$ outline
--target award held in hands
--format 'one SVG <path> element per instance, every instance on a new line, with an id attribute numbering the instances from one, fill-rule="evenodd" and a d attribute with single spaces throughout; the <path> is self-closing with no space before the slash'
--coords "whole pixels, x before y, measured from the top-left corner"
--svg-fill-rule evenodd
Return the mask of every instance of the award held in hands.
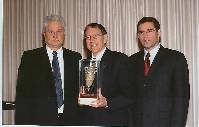
<path id="1" fill-rule="evenodd" d="M 99 61 L 93 60 L 83 59 L 79 61 L 79 75 L 80 79 L 79 84 L 79 100 L 78 100 L 80 105 L 89 105 L 98 99 L 99 95 L 100 81 L 100 73 L 99 75 L 100 70 Z"/>

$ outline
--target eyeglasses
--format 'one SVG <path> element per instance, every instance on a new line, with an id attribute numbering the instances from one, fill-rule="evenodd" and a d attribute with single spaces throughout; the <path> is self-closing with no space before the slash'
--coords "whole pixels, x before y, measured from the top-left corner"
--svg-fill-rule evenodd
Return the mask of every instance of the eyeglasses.
<path id="1" fill-rule="evenodd" d="M 62 29 L 59 30 L 55 32 L 51 30 L 47 30 L 47 32 L 51 35 L 56 35 L 61 34 L 65 31 Z"/>
<path id="2" fill-rule="evenodd" d="M 138 36 L 143 36 L 145 34 L 149 35 L 150 34 L 155 31 L 157 30 L 154 28 L 152 29 L 147 29 L 147 31 L 140 31 L 136 34 L 138 34 Z"/>
<path id="3" fill-rule="evenodd" d="M 94 40 L 99 39 L 97 38 L 104 35 L 100 34 L 96 34 L 94 35 L 88 35 L 84 37 L 86 40 L 91 40 L 93 37 Z"/>

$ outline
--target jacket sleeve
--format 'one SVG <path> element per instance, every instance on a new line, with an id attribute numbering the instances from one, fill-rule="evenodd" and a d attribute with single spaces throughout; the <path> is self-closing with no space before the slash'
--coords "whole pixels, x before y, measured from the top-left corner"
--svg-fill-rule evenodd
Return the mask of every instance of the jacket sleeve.
<path id="1" fill-rule="evenodd" d="M 177 61 L 176 59 L 176 64 L 173 77 L 173 98 L 174 96 L 173 101 L 171 123 L 171 127 L 185 127 L 186 123 L 188 110 L 190 94 L 189 78 L 189 74 L 187 62 L 185 58 L 181 53 L 178 57 Z"/>
<path id="2" fill-rule="evenodd" d="M 28 98 L 29 96 L 29 90 L 28 86 L 29 78 L 30 71 L 29 71 L 31 67 L 30 68 L 30 64 L 26 52 L 24 52 L 21 59 L 21 63 L 18 69 L 18 74 L 16 90 L 16 96 L 15 101 L 16 105 L 15 116 L 15 124 L 31 124 L 31 107 L 30 109 L 31 103 Z"/>
<path id="3" fill-rule="evenodd" d="M 130 83 L 129 79 L 130 77 L 128 69 L 129 66 L 128 57 L 126 56 L 122 57 L 121 56 L 120 60 L 117 73 L 116 82 L 115 86 L 117 86 L 119 90 L 118 95 L 115 95 L 115 97 L 112 97 L 108 99 L 108 106 L 107 110 L 109 111 L 113 111 L 121 109 L 127 109 L 133 104 L 133 100 L 132 98 L 134 93 L 133 90 L 134 90 L 132 85 Z"/>

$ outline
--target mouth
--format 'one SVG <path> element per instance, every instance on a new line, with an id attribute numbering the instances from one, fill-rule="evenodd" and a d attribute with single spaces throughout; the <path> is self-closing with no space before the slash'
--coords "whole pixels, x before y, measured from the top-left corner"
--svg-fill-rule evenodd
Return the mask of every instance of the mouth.
<path id="1" fill-rule="evenodd" d="M 91 44 L 91 47 L 92 49 L 96 47 L 98 45 L 94 44 Z"/>
<path id="2" fill-rule="evenodd" d="M 146 44 L 150 42 L 150 40 L 146 39 L 148 40 L 144 40 L 144 44 L 145 42 Z"/>
<path id="3" fill-rule="evenodd" d="M 52 41 L 56 42 L 60 42 L 60 40 L 58 39 L 53 39 Z"/>
<path id="4" fill-rule="evenodd" d="M 144 42 L 148 42 L 150 40 L 146 38 L 145 37 Z"/>

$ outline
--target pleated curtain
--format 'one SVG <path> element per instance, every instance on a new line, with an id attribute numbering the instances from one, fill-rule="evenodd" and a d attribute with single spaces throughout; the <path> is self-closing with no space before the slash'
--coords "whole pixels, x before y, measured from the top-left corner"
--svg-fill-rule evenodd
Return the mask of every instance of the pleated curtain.
<path id="1" fill-rule="evenodd" d="M 161 35 L 162 40 L 161 44 L 165 47 L 177 50 L 184 53 L 189 66 L 190 84 L 191 95 L 188 118 L 187 127 L 199 127 L 199 67 L 196 65 L 199 65 L 199 4 L 199 0 L 3 0 L 3 44 L 2 51 L 3 49 L 2 58 L 3 63 L 2 72 L 2 99 L 8 101 L 15 101 L 16 87 L 17 71 L 23 51 L 37 48 L 42 46 L 41 37 L 43 22 L 44 17 L 51 14 L 58 14 L 64 17 L 66 22 L 66 37 L 64 47 L 81 53 L 84 58 L 83 43 L 83 30 L 88 23 L 97 22 L 105 26 L 108 32 L 108 48 L 125 53 L 129 56 L 139 51 L 136 35 L 136 26 L 138 21 L 144 16 L 152 16 L 158 19 L 161 24 Z M 14 124 L 14 111 L 2 111 L 3 124 Z"/>

